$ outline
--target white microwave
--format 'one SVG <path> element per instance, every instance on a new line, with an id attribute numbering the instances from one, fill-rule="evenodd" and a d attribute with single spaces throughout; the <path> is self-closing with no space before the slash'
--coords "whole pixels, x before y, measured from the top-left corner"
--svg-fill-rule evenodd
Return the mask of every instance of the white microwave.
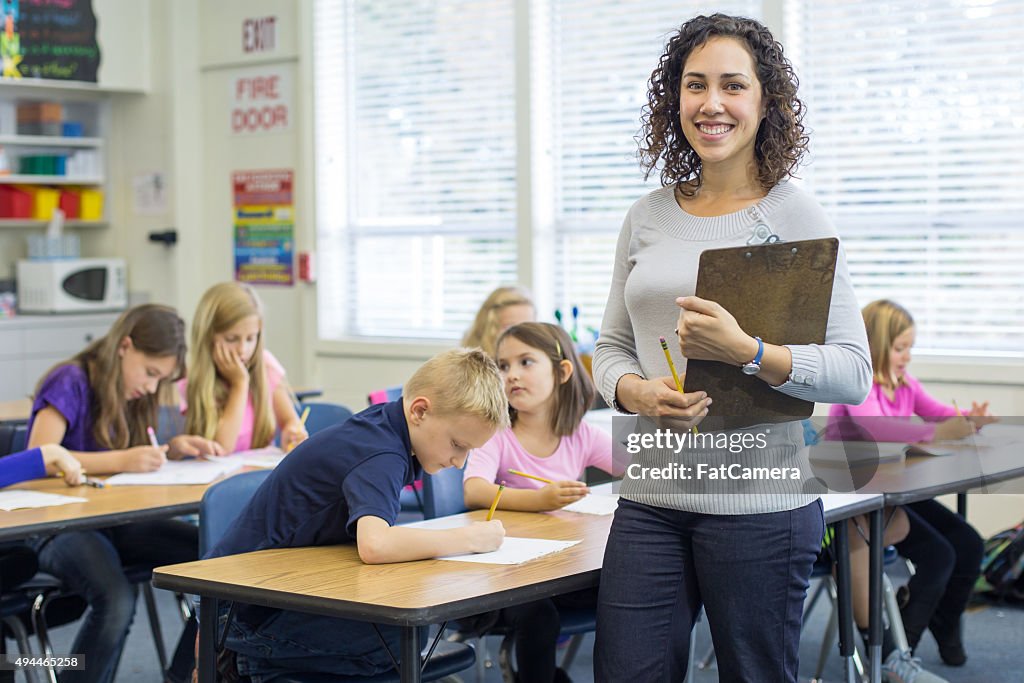
<path id="1" fill-rule="evenodd" d="M 59 260 L 20 260 L 17 265 L 18 309 L 25 313 L 64 313 L 121 310 L 127 306 L 126 265 L 124 259 L 108 258 L 82 258 Z"/>

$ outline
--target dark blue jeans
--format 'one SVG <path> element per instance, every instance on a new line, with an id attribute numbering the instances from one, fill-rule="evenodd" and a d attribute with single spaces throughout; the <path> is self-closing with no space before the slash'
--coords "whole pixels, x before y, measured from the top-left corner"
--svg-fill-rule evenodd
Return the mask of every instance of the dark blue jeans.
<path id="1" fill-rule="evenodd" d="M 60 674 L 61 683 L 106 683 L 112 679 L 133 619 L 136 601 L 136 590 L 128 581 L 123 570 L 124 565 L 146 565 L 152 567 L 196 560 L 198 552 L 198 534 L 196 526 L 173 520 L 149 521 L 96 531 L 67 532 L 46 540 L 38 548 L 40 569 L 61 579 L 69 591 L 79 594 L 87 601 L 89 607 L 70 652 L 84 655 L 86 669 L 82 671 L 65 671 Z M 191 642 L 180 647 L 193 647 Z"/>
<path id="2" fill-rule="evenodd" d="M 344 676 L 367 676 L 391 670 L 393 665 L 371 623 L 282 610 L 275 610 L 256 627 L 239 618 L 233 619 L 225 646 L 236 653 L 236 664 L 239 674 L 251 677 L 253 683 L 265 683 L 285 674 L 318 672 Z M 377 625 L 396 661 L 400 655 L 400 628 L 392 626 Z M 422 627 L 419 633 L 423 644 L 427 629 Z M 226 620 L 222 615 L 220 629 Z"/>
<path id="3" fill-rule="evenodd" d="M 825 522 L 820 501 L 792 511 L 749 515 L 707 515 L 648 506 L 621 499 L 614 518 L 604 558 L 599 597 L 595 651 L 595 676 L 597 683 L 679 683 L 686 675 L 690 633 L 702 604 L 705 608 L 719 664 L 719 680 L 723 683 L 796 682 L 802 610 L 812 566 L 821 546 Z"/>

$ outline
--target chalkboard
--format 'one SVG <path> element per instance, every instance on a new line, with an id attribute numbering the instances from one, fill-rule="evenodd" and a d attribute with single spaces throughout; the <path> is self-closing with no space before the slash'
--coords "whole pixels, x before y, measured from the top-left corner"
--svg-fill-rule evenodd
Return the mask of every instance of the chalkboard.
<path id="1" fill-rule="evenodd" d="M 21 77 L 96 82 L 100 58 L 100 50 L 96 38 L 96 19 L 92 6 L 92 0 L 3 0 L 0 5 L 4 15 L 3 35 L 0 39 L 3 61 L 3 77 L 15 77 L 14 68 Z"/>

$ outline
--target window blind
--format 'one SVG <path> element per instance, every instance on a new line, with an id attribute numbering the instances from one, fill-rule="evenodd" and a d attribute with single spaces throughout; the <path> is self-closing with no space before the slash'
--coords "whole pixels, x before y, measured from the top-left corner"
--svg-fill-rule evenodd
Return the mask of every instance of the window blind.
<path id="1" fill-rule="evenodd" d="M 1024 20 L 1023 0 L 943 0 L 832 2 L 793 0 L 787 6 L 788 45 L 795 45 L 803 96 L 809 105 L 812 162 L 803 175 L 836 224 L 845 244 L 854 285 L 861 305 L 881 297 L 894 299 L 907 307 L 916 319 L 918 348 L 946 354 L 1024 354 L 1024 211 L 1024 43 L 1017 34 Z"/>
<path id="2" fill-rule="evenodd" d="M 494 286 L 515 281 L 515 195 L 514 0 L 353 0 L 343 3 L 325 0 L 315 4 L 318 247 L 323 267 L 318 308 L 321 337 L 372 336 L 457 338 L 469 325 L 478 305 Z"/>

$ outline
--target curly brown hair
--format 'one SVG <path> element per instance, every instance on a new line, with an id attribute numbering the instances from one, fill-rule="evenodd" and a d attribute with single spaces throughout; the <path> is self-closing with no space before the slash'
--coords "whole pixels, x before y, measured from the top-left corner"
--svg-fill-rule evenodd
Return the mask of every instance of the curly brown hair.
<path id="1" fill-rule="evenodd" d="M 765 113 L 756 136 L 755 155 L 760 183 L 766 191 L 794 172 L 807 148 L 808 140 L 802 121 L 805 109 L 797 94 L 799 82 L 782 48 L 765 26 L 755 20 L 716 13 L 709 16 L 697 16 L 683 24 L 669 42 L 649 80 L 648 104 L 644 106 L 638 156 L 646 178 L 661 164 L 660 176 L 663 187 L 673 184 L 685 196 L 693 196 L 702 183 L 702 161 L 684 135 L 679 116 L 680 89 L 683 70 L 690 54 L 713 37 L 729 37 L 739 40 L 751 54 L 762 89 Z"/>

